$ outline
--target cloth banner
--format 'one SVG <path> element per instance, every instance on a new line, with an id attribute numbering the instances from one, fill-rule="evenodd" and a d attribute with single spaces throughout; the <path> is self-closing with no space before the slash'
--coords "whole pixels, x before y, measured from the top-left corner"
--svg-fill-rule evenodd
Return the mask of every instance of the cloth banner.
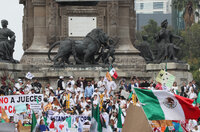
<path id="1" fill-rule="evenodd" d="M 48 115 L 47 120 L 50 124 L 54 118 L 55 120 L 55 124 L 59 124 L 66 120 L 67 118 L 71 117 L 71 125 L 73 129 L 74 125 L 74 124 L 76 120 L 76 118 L 80 118 L 78 119 L 80 120 L 82 125 L 83 125 L 83 128 L 89 128 L 91 123 L 90 118 L 91 120 L 91 117 L 82 115 L 54 115 L 56 116 L 52 115 Z"/>
<path id="2" fill-rule="evenodd" d="M 37 112 L 41 110 L 41 104 L 43 101 L 43 94 L 30 94 L 26 95 L 18 95 L 4 96 L 0 96 L 0 115 L 1 113 L 1 106 L 4 109 L 8 116 L 12 116 L 14 115 L 15 107 L 15 106 L 17 107 L 17 111 L 15 112 L 19 111 L 18 112 L 22 110 L 25 107 L 23 106 L 21 110 L 19 108 L 18 110 L 19 106 L 19 105 L 28 104 L 30 105 L 30 109 L 34 110 L 34 112 Z M 37 101 L 38 99 L 38 103 Z"/>

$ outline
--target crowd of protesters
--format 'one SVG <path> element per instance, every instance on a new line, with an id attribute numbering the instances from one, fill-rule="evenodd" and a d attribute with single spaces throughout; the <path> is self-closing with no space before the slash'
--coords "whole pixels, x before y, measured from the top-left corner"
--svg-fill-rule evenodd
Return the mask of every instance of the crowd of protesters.
<path id="1" fill-rule="evenodd" d="M 155 83 L 155 81 L 150 81 L 139 79 L 135 76 L 128 80 L 122 78 L 118 82 L 102 77 L 100 77 L 98 81 L 93 80 L 89 81 L 83 77 L 79 77 L 76 81 L 73 76 L 68 77 L 60 76 L 56 83 L 58 85 L 53 87 L 49 82 L 43 85 L 36 79 L 32 80 L 22 79 L 18 79 L 15 83 L 15 79 L 10 79 L 9 82 L 4 80 L 1 87 L 0 92 L 1 96 L 8 95 L 35 94 L 43 94 L 44 99 L 43 100 L 42 108 L 41 112 L 36 113 L 37 122 L 38 126 L 38 131 L 42 131 L 45 129 L 41 126 L 45 124 L 43 119 L 49 115 L 47 114 L 56 115 L 79 115 L 92 116 L 92 106 L 95 105 L 100 104 L 101 111 L 107 127 L 108 125 L 107 130 L 110 129 L 117 132 L 118 112 L 120 106 L 121 107 L 124 118 L 126 117 L 126 111 L 130 104 L 134 101 L 132 97 L 131 98 L 127 98 L 122 95 L 121 92 L 124 91 L 135 94 L 133 88 L 137 87 L 152 90 L 167 90 L 172 93 L 177 94 L 195 100 L 197 99 L 199 90 L 194 80 L 187 84 L 184 82 L 179 88 L 175 81 L 172 88 L 168 89 L 160 83 Z M 18 114 L 14 115 L 12 121 L 16 123 L 20 120 L 22 121 L 22 124 L 31 124 L 31 111 L 27 103 L 27 112 L 22 115 Z M 56 126 L 51 126 L 50 122 L 47 121 L 48 125 L 48 130 L 57 130 Z M 51 104 L 50 108 L 44 107 L 49 104 Z M 195 124 L 194 128 L 197 126 Z"/>

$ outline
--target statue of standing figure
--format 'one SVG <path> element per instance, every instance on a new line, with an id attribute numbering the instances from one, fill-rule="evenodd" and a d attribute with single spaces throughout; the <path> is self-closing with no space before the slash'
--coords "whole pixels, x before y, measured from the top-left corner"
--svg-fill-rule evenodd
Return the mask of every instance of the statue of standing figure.
<path id="1" fill-rule="evenodd" d="M 158 34 L 156 34 L 155 38 L 158 44 L 158 53 L 155 59 L 155 62 L 158 63 L 159 63 L 167 61 L 172 62 L 177 62 L 178 60 L 176 56 L 180 49 L 178 46 L 174 45 L 173 40 L 173 38 L 177 38 L 181 41 L 178 42 L 181 42 L 182 41 L 182 37 L 175 35 L 169 30 L 167 28 L 168 24 L 167 20 L 164 20 L 161 24 L 161 29 Z"/>
<path id="2" fill-rule="evenodd" d="M 15 43 L 15 37 L 16 39 L 15 33 L 11 30 L 7 28 L 8 22 L 7 20 L 1 20 L 2 29 L 1 27 L 0 30 L 0 61 L 2 62 L 17 63 L 19 62 L 15 60 L 14 60 L 13 56 Z"/>

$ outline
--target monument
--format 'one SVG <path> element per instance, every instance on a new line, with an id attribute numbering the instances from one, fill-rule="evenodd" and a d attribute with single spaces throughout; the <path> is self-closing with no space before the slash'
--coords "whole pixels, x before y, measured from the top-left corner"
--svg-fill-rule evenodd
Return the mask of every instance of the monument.
<path id="1" fill-rule="evenodd" d="M 20 4 L 24 4 L 23 30 L 24 38 L 23 42 L 24 54 L 20 62 L 23 64 L 34 65 L 41 65 L 49 70 L 49 66 L 54 65 L 48 58 L 48 51 L 52 44 L 58 41 L 62 41 L 66 39 L 75 40 L 82 40 L 92 29 L 97 28 L 102 29 L 109 37 L 114 38 L 118 38 L 118 43 L 115 48 L 115 53 L 110 53 L 111 57 L 110 58 L 114 57 L 114 65 L 117 70 L 120 77 L 130 77 L 134 75 L 139 77 L 143 77 L 150 78 L 150 75 L 145 74 L 145 68 L 146 64 L 144 59 L 139 54 L 140 52 L 133 46 L 135 39 L 135 19 L 134 0 L 65 0 L 20 0 Z M 104 76 L 105 72 L 107 71 L 108 65 L 104 66 L 100 65 L 81 66 L 73 65 L 74 66 L 67 65 L 64 71 L 67 71 L 67 77 L 70 73 L 76 76 L 76 75 L 92 77 Z M 53 72 L 59 73 L 60 69 L 55 69 L 51 71 L 54 77 L 58 77 L 58 74 L 53 74 Z M 56 55 L 57 49 L 51 51 L 51 56 Z M 95 69 L 102 69 L 95 73 L 90 73 Z M 83 69 L 89 69 L 92 71 L 86 71 L 82 74 L 79 74 L 85 71 Z M 75 68 L 83 70 L 77 72 L 77 74 Z M 72 55 L 69 60 L 73 59 Z M 108 60 L 104 60 L 106 64 Z"/>
<path id="2" fill-rule="evenodd" d="M 101 76 L 105 76 L 108 69 L 109 64 L 112 63 L 116 70 L 119 78 L 123 77 L 128 79 L 134 76 L 147 80 L 154 79 L 160 69 L 164 69 L 165 63 L 157 64 L 147 64 L 142 56 L 140 56 L 140 52 L 134 47 L 135 35 L 135 19 L 136 19 L 134 7 L 134 0 L 19 0 L 20 4 L 24 4 L 23 29 L 23 44 L 24 54 L 19 64 L 13 64 L 1 63 L 0 71 L 7 71 L 13 73 L 14 76 L 23 78 L 27 72 L 31 72 L 35 77 L 40 79 L 43 82 L 56 82 L 58 76 L 63 76 L 67 77 L 71 76 L 78 77 L 84 77 L 92 79 L 97 79 Z M 83 43 L 83 40 L 87 37 L 89 33 L 96 29 L 104 35 L 100 35 L 101 40 L 100 47 L 104 50 L 95 47 L 99 50 L 99 55 L 94 54 L 95 60 L 92 56 L 86 57 L 72 53 L 71 56 L 66 59 L 65 57 L 61 57 L 61 62 L 72 62 L 61 68 L 51 67 L 54 63 L 59 63 L 60 61 L 51 62 L 48 57 L 48 51 L 57 43 L 61 43 L 69 40 L 78 44 Z M 192 78 L 191 73 L 189 73 L 189 65 L 178 63 L 167 63 L 168 71 L 177 77 L 176 79 L 179 85 L 183 81 L 189 82 Z M 58 48 L 53 48 L 49 55 L 53 58 L 57 54 L 59 54 Z M 77 58 L 81 60 L 79 65 L 75 64 L 78 63 Z M 96 42 L 100 40 L 95 40 L 96 46 L 100 45 Z M 94 62 L 99 62 L 100 60 L 102 64 L 97 64 Z M 104 49 L 108 49 L 107 53 Z M 74 51 L 73 48 L 70 52 Z M 118 38 L 116 39 L 110 39 L 112 38 Z"/>

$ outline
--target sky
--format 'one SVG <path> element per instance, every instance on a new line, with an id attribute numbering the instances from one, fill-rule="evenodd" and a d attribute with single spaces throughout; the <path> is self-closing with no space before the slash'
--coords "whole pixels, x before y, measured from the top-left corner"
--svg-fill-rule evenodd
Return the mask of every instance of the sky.
<path id="1" fill-rule="evenodd" d="M 23 38 L 22 31 L 22 25 L 23 9 L 23 5 L 21 4 L 19 4 L 19 0 L 0 0 L 0 20 L 4 19 L 8 20 L 8 28 L 15 32 L 16 38 L 15 46 L 14 59 L 20 60 L 23 54 L 22 43 L 22 36 Z"/>

